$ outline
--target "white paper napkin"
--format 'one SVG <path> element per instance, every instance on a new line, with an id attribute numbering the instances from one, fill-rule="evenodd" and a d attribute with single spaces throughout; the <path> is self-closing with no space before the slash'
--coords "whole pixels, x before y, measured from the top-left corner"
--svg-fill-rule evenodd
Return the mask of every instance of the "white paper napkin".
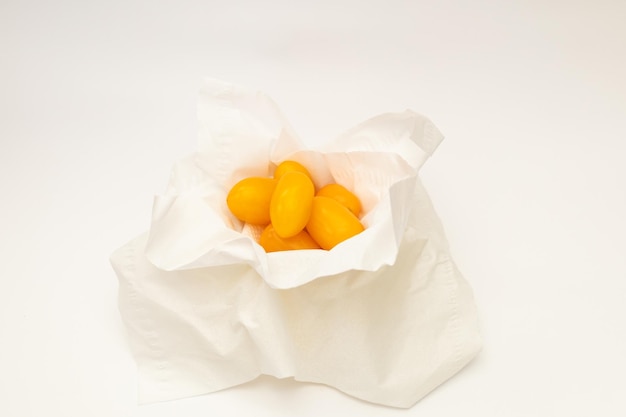
<path id="1" fill-rule="evenodd" d="M 111 260 L 120 281 L 120 311 L 127 326 L 140 375 L 139 399 L 144 402 L 172 399 L 212 392 L 245 382 L 264 374 L 326 384 L 361 399 L 390 406 L 409 407 L 464 366 L 478 353 L 481 344 L 472 293 L 451 259 L 443 230 L 417 173 L 443 137 L 429 119 L 410 111 L 380 115 L 360 124 L 319 150 L 305 150 L 275 104 L 266 95 L 215 80 L 207 80 L 201 91 L 198 109 L 200 126 L 198 151 L 175 165 L 165 194 L 155 197 L 151 230 L 113 253 Z M 335 181 L 353 190 L 363 202 L 365 231 L 328 251 L 308 250 L 267 253 L 254 241 L 259 229 L 245 226 L 230 214 L 225 203 L 227 191 L 239 180 L 250 175 L 270 175 L 272 167 L 288 158 L 308 166 L 318 187 Z"/>

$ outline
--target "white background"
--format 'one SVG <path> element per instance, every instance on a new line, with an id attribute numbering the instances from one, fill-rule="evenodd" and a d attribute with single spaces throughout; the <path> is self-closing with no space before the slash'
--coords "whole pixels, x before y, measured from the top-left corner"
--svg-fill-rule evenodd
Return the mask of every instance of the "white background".
<path id="1" fill-rule="evenodd" d="M 626 412 L 626 88 L 626 2 L 620 0 L 578 1 L 338 1 L 296 2 L 284 0 L 238 2 L 196 1 L 0 1 L 0 416 L 314 416 L 327 415 L 350 416 L 624 416 Z M 422 170 L 422 177 L 445 226 L 456 262 L 474 289 L 486 347 L 474 362 L 407 412 L 358 401 L 328 387 L 265 377 L 239 387 L 200 397 L 145 406 L 136 405 L 136 373 L 117 308 L 117 280 L 107 260 L 112 251 L 149 227 L 152 196 L 164 190 L 172 163 L 195 150 L 197 92 L 204 75 L 264 90 L 279 104 L 307 145 L 316 146 L 370 116 L 410 108 L 430 117 L 447 138 Z"/>

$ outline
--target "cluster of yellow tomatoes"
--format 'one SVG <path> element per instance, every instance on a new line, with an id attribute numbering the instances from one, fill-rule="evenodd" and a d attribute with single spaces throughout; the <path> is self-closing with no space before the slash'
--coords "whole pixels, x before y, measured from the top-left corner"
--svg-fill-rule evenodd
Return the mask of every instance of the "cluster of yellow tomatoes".
<path id="1" fill-rule="evenodd" d="M 329 184 L 316 191 L 312 178 L 307 168 L 295 161 L 283 161 L 276 169 L 272 178 L 266 177 L 248 177 L 236 183 L 228 193 L 227 204 L 231 212 L 240 220 L 249 224 L 265 226 L 259 242 L 266 252 L 302 249 L 322 249 L 329 250 L 341 242 L 363 231 L 364 228 L 359 219 L 361 211 L 361 202 L 353 193 L 339 184 Z"/>

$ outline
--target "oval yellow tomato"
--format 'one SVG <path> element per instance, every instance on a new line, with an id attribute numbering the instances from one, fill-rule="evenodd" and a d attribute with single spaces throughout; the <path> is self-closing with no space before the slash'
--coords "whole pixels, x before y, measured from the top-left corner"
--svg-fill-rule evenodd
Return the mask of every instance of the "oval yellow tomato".
<path id="1" fill-rule="evenodd" d="M 314 195 L 314 186 L 310 178 L 303 173 L 295 171 L 291 171 L 283 174 L 278 181 L 271 199 L 270 208 L 270 219 L 277 234 L 284 238 L 292 237 L 302 231 L 308 222 L 311 211 L 312 202 Z"/>
<path id="2" fill-rule="evenodd" d="M 328 197 L 316 196 L 313 200 L 311 214 L 308 222 L 306 228 L 312 238 L 324 249 L 329 250 L 345 240 L 356 235 L 364 230 L 363 226 L 355 215 L 351 211 L 336 200 Z"/>
<path id="3" fill-rule="evenodd" d="M 295 161 L 287 160 L 280 163 L 277 167 L 274 173 L 274 179 L 279 180 L 285 173 L 294 171 L 302 173 L 306 175 L 311 179 L 312 179 L 311 175 L 305 166 Z"/>
<path id="4" fill-rule="evenodd" d="M 270 252 L 290 250 L 309 249 L 320 249 L 320 247 L 311 237 L 306 230 L 303 230 L 294 236 L 287 238 L 280 237 L 276 232 L 272 224 L 269 224 L 264 230 L 260 237 L 259 243 L 264 248 L 266 252 Z"/>
<path id="5" fill-rule="evenodd" d="M 230 210 L 239 220 L 256 225 L 267 225 L 270 221 L 270 205 L 272 196 L 277 184 L 275 180 L 270 178 L 256 177 L 249 177 L 240 181 L 232 187 L 227 196 L 227 204 Z"/>
<path id="6" fill-rule="evenodd" d="M 334 183 L 333 184 L 329 184 L 323 187 L 317 192 L 316 196 L 322 196 L 332 198 L 336 200 L 343 205 L 349 209 L 355 216 L 359 216 L 362 208 L 360 200 L 350 191 L 341 185 Z"/>

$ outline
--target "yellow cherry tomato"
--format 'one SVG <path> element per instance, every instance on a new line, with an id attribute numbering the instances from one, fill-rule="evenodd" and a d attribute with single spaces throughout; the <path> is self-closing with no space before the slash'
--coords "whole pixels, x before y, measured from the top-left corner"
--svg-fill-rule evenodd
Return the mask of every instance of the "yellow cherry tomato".
<path id="1" fill-rule="evenodd" d="M 310 178 L 306 175 L 297 171 L 291 171 L 283 174 L 278 181 L 271 199 L 270 208 L 270 219 L 277 234 L 284 238 L 292 237 L 304 229 L 309 219 L 314 192 L 314 186 Z"/>
<path id="2" fill-rule="evenodd" d="M 321 196 L 332 198 L 336 200 L 343 205 L 349 209 L 355 216 L 359 216 L 362 208 L 360 200 L 351 192 L 340 184 L 328 184 L 319 190 L 316 195 Z"/>
<path id="3" fill-rule="evenodd" d="M 316 196 L 313 200 L 311 215 L 307 224 L 306 229 L 314 240 L 324 249 L 329 250 L 345 240 L 363 231 L 364 227 L 356 216 L 351 211 L 336 200 L 328 197 Z"/>
<path id="4" fill-rule="evenodd" d="M 273 225 L 269 224 L 264 230 L 260 237 L 260 245 L 264 248 L 266 252 L 270 252 L 290 250 L 309 249 L 320 249 L 320 247 L 305 230 L 303 230 L 294 236 L 287 238 L 283 238 L 278 235 L 274 229 Z"/>
<path id="5" fill-rule="evenodd" d="M 295 161 L 287 160 L 280 163 L 277 167 L 274 173 L 274 179 L 278 180 L 287 172 L 295 171 L 303 173 L 312 179 L 311 175 L 305 166 Z"/>
<path id="6" fill-rule="evenodd" d="M 256 225 L 267 225 L 270 221 L 270 206 L 272 195 L 277 184 L 275 180 L 270 178 L 256 177 L 248 177 L 235 184 L 227 195 L 227 204 L 231 212 L 239 219 L 244 222 Z"/>

